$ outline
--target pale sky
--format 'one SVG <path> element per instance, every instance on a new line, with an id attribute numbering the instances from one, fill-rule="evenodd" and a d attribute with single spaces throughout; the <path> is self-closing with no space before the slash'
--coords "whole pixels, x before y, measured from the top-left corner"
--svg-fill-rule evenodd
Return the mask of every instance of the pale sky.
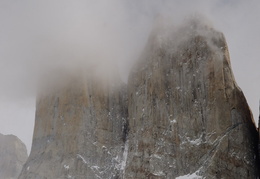
<path id="1" fill-rule="evenodd" d="M 178 22 L 191 13 L 199 13 L 207 17 L 215 29 L 224 33 L 229 47 L 232 67 L 236 81 L 243 91 L 252 110 L 256 123 L 258 119 L 258 111 L 260 95 L 260 84 L 258 80 L 260 76 L 259 63 L 260 41 L 260 0 L 254 0 L 153 0 L 47 0 L 0 0 L 0 101 L 0 133 L 17 135 L 26 145 L 30 152 L 34 124 L 35 106 L 35 90 L 40 76 L 57 67 L 69 68 L 76 63 L 87 65 L 91 61 L 97 61 L 97 53 L 99 63 L 111 63 L 110 59 L 118 63 L 125 77 L 130 66 L 138 56 L 143 47 L 151 29 L 155 18 L 159 15 L 169 16 L 174 21 Z"/>

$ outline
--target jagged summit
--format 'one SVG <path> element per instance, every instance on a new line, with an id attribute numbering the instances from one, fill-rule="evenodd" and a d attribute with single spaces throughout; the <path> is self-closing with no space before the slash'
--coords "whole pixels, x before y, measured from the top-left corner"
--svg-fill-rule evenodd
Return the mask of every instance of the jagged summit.
<path id="1" fill-rule="evenodd" d="M 195 176 L 199 178 L 256 178 L 258 174 L 258 154 L 257 149 L 258 135 L 250 111 L 243 93 L 236 85 L 231 68 L 227 45 L 223 34 L 214 30 L 209 26 L 195 18 L 187 21 L 180 26 L 160 26 L 153 30 L 143 53 L 130 73 L 127 86 L 122 85 L 114 90 L 109 82 L 105 88 L 101 87 L 91 76 L 85 76 L 66 85 L 58 91 L 45 96 L 40 95 L 37 104 L 33 145 L 30 156 L 21 173 L 19 179 L 68 178 L 115 178 L 137 179 L 148 178 L 179 178 L 187 176 Z"/>

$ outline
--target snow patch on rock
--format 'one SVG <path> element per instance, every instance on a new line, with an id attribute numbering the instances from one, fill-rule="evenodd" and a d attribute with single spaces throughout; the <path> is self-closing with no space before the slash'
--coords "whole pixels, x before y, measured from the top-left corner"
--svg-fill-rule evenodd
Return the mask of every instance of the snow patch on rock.
<path id="1" fill-rule="evenodd" d="M 203 179 L 205 178 L 199 175 L 200 169 L 194 172 L 194 173 L 181 176 L 175 178 L 178 179 Z"/>

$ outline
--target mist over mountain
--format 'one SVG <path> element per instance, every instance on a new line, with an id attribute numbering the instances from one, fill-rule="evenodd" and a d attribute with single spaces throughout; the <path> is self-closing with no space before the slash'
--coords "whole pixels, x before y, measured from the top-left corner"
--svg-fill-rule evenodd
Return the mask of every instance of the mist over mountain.
<path id="1" fill-rule="evenodd" d="M 258 67 L 259 61 L 258 57 L 260 36 L 258 34 L 260 30 L 259 14 L 260 1 L 256 0 L 245 1 L 239 0 L 235 1 L 231 0 L 184 0 L 133 0 L 129 1 L 115 0 L 106 1 L 80 0 L 54 0 L 35 1 L 29 0 L 17 1 L 13 0 L 7 1 L 2 0 L 0 4 L 0 22 L 1 26 L 0 33 L 0 92 L 0 129 L 2 134 L 14 134 L 24 141 L 29 151 L 31 146 L 34 123 L 35 102 L 38 86 L 43 85 L 42 81 L 48 79 L 51 73 L 59 73 L 58 71 L 72 72 L 76 69 L 99 66 L 99 72 L 104 75 L 103 70 L 107 71 L 109 64 L 114 63 L 119 67 L 119 73 L 125 83 L 131 68 L 142 51 L 157 18 L 163 16 L 167 18 L 166 22 L 180 24 L 187 15 L 198 12 L 209 18 L 214 27 L 225 34 L 226 40 L 229 45 L 229 50 L 232 60 L 232 67 L 238 83 L 242 89 L 252 110 L 256 123 L 259 115 L 259 96 L 260 84 L 257 82 L 260 74 Z"/>
<path id="2" fill-rule="evenodd" d="M 88 178 L 191 178 L 254 178 L 259 177 L 258 133 L 252 117 L 251 112 L 243 93 L 236 83 L 233 74 L 227 45 L 223 34 L 213 29 L 210 23 L 202 17 L 196 15 L 181 22 L 172 23 L 166 18 L 158 16 L 141 56 L 130 71 L 127 85 L 120 78 L 117 70 L 97 72 L 95 65 L 90 68 L 71 68 L 49 74 L 53 79 L 45 81 L 43 87 L 38 90 L 34 133 L 31 153 L 18 179 L 71 178 L 79 179 Z"/>

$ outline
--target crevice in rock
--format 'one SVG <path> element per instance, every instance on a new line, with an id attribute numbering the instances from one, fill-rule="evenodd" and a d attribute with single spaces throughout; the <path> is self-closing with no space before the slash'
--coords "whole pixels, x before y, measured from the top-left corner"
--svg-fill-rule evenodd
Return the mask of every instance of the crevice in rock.
<path id="1" fill-rule="evenodd" d="M 213 142 L 213 147 L 208 153 L 204 163 L 203 163 L 202 167 L 208 168 L 206 167 L 209 166 L 208 164 L 213 157 L 214 157 L 214 153 L 215 154 L 217 149 L 221 143 L 224 138 L 227 137 L 228 134 L 232 132 L 232 130 L 233 130 L 241 125 L 246 124 L 248 123 L 243 122 L 239 122 L 241 123 L 238 123 L 229 127 L 220 137 Z"/>

